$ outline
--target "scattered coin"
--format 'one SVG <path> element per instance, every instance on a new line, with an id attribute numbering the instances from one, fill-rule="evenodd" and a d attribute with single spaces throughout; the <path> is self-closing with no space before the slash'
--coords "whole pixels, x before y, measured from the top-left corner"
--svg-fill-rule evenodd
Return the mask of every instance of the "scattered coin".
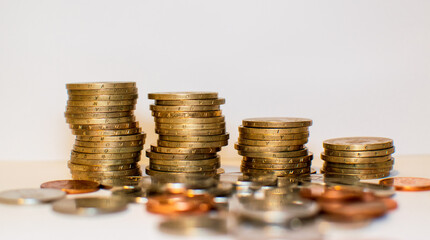
<path id="1" fill-rule="evenodd" d="M 96 182 L 84 180 L 58 180 L 56 181 L 51 181 L 41 184 L 41 188 L 58 189 L 63 191 L 67 193 L 68 194 L 76 194 L 94 192 L 99 190 L 100 186 L 100 184 Z"/>
<path id="2" fill-rule="evenodd" d="M 55 201 L 64 198 L 66 195 L 66 193 L 60 190 L 56 189 L 17 189 L 15 190 L 9 190 L 0 192 L 0 203 L 19 205 L 30 205 L 47 203 Z"/>
<path id="3" fill-rule="evenodd" d="M 430 179 L 425 178 L 411 177 L 392 177 L 394 178 L 389 178 L 380 180 L 378 184 L 390 186 L 394 186 L 396 190 L 401 191 L 426 191 L 430 190 Z"/>
<path id="4" fill-rule="evenodd" d="M 220 218 L 216 218 L 205 216 L 188 216 L 184 217 L 179 217 L 171 219 L 166 220 L 160 223 L 159 228 L 162 232 L 174 235 L 182 235 L 187 236 L 200 235 L 202 236 L 227 234 L 227 224 L 226 219 Z"/>
<path id="5" fill-rule="evenodd" d="M 65 199 L 58 201 L 53 204 L 53 210 L 60 213 L 78 215 L 87 216 L 91 216 L 119 212 L 123 211 L 127 209 L 127 203 L 124 199 L 118 198 L 86 197 L 88 198 Z"/>

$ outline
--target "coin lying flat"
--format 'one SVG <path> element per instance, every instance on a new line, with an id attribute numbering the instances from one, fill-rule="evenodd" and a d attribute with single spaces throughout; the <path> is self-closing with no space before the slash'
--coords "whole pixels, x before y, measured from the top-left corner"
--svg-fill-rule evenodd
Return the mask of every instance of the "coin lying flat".
<path id="1" fill-rule="evenodd" d="M 311 163 L 311 162 L 304 163 L 284 164 L 274 164 L 262 163 L 264 164 L 256 163 L 251 163 L 243 162 L 242 165 L 242 167 L 249 169 L 268 169 L 285 170 L 301 168 L 310 167 Z"/>
<path id="2" fill-rule="evenodd" d="M 192 196 L 188 196 L 184 194 L 165 194 L 149 197 L 146 207 L 148 212 L 165 215 L 189 214 L 204 213 L 210 211 L 214 207 L 213 196 L 206 194 Z"/>
<path id="3" fill-rule="evenodd" d="M 85 113 L 102 113 L 115 112 L 119 112 L 123 111 L 127 112 L 135 110 L 135 106 L 133 105 L 128 105 L 124 106 L 120 106 L 92 107 L 83 107 L 67 106 L 66 109 L 66 114 Z"/>
<path id="4" fill-rule="evenodd" d="M 155 129 L 156 134 L 167 135 L 179 135 L 184 136 L 193 135 L 206 136 L 221 135 L 226 133 L 226 132 L 225 128 L 221 128 L 217 129 L 183 129 L 185 130 L 179 129 Z"/>
<path id="5" fill-rule="evenodd" d="M 101 166 L 120 165 L 136 163 L 140 161 L 140 157 L 136 158 L 124 159 L 102 159 L 98 160 L 90 159 L 85 159 L 75 158 L 71 157 L 70 162 L 70 163 L 77 164 L 85 165 L 90 166 Z"/>
<path id="6" fill-rule="evenodd" d="M 348 176 L 353 176 L 357 177 L 362 180 L 371 179 L 375 179 L 387 177 L 391 174 L 390 173 L 389 171 L 380 173 L 364 174 L 361 173 L 357 174 L 347 174 L 335 172 L 326 171 L 322 169 L 321 168 L 321 172 L 325 174 L 325 176 L 330 177 L 336 177 L 338 178 Z"/>
<path id="7" fill-rule="evenodd" d="M 138 94 L 126 94 L 106 95 L 99 95 L 95 94 L 97 95 L 73 95 L 69 96 L 68 100 L 79 101 L 114 101 L 131 100 L 138 99 Z"/>
<path id="8" fill-rule="evenodd" d="M 150 110 L 152 111 L 161 112 L 165 111 L 176 112 L 180 112 L 184 111 L 191 112 L 210 111 L 215 111 L 220 110 L 220 106 L 218 105 L 198 106 L 193 105 L 189 106 L 164 106 L 154 105 L 150 105 Z"/>
<path id="9" fill-rule="evenodd" d="M 294 175 L 298 175 L 308 173 L 310 172 L 310 168 L 309 167 L 293 169 L 274 170 L 270 169 L 271 170 L 263 169 L 254 169 L 244 168 L 242 165 L 241 167 L 241 171 L 242 173 L 251 174 L 259 174 L 263 175 L 268 174 L 273 174 L 279 176 Z"/>
<path id="10" fill-rule="evenodd" d="M 68 194 L 76 194 L 94 192 L 99 190 L 100 186 L 100 184 L 96 182 L 83 180 L 58 180 L 56 181 L 51 181 L 43 183 L 40 187 L 42 188 L 46 188 L 62 190 Z"/>
<path id="11" fill-rule="evenodd" d="M 189 130 L 196 129 L 214 129 L 225 128 L 225 122 L 219 122 L 221 123 L 217 123 L 197 124 L 166 124 L 156 123 L 156 125 L 155 125 L 157 129 L 184 129 L 182 130 L 191 129 Z"/>
<path id="12" fill-rule="evenodd" d="M 86 198 L 66 199 L 58 201 L 53 204 L 53 210 L 60 213 L 69 214 L 88 216 L 92 216 L 96 215 L 112 213 L 123 211 L 127 209 L 127 201 L 120 198 L 111 198 L 91 197 Z"/>
<path id="13" fill-rule="evenodd" d="M 143 140 L 131 141 L 120 141 L 116 142 L 94 141 L 82 141 L 76 140 L 75 143 L 76 146 L 86 147 L 99 148 L 119 147 L 132 147 L 143 146 L 144 142 Z"/>
<path id="14" fill-rule="evenodd" d="M 73 171 L 81 171 L 96 172 L 103 171 L 101 172 L 110 171 L 117 171 L 124 170 L 135 169 L 139 166 L 138 165 L 137 163 L 124 164 L 118 165 L 104 165 L 94 166 L 88 165 L 76 164 L 71 161 L 68 162 L 68 167 Z"/>
<path id="15" fill-rule="evenodd" d="M 164 111 L 162 112 L 152 112 L 152 116 L 159 118 L 209 118 L 218 117 L 222 116 L 222 111 L 208 111 L 202 112 L 204 111 L 194 112 L 173 112 Z"/>
<path id="16" fill-rule="evenodd" d="M 95 131 L 87 130 L 72 130 L 72 134 L 76 135 L 85 136 L 114 136 L 127 135 L 131 135 L 136 134 L 141 132 L 141 128 L 129 128 L 131 129 L 113 130 L 93 130 Z"/>
<path id="17" fill-rule="evenodd" d="M 301 139 L 295 140 L 256 140 L 246 139 L 239 137 L 238 140 L 238 144 L 250 146 L 261 146 L 270 147 L 281 146 L 302 145 L 307 143 L 308 142 L 308 138 Z"/>
<path id="18" fill-rule="evenodd" d="M 358 164 L 349 164 L 337 163 L 325 162 L 324 165 L 336 168 L 340 168 L 359 169 L 371 169 L 388 168 L 392 167 L 394 162 L 394 161 L 393 157 L 392 159 L 384 162 L 378 163 Z"/>
<path id="19" fill-rule="evenodd" d="M 99 154 L 103 153 L 107 154 L 112 153 L 125 153 L 138 152 L 142 150 L 143 148 L 143 146 L 130 147 L 121 147 L 103 148 L 99 148 L 83 147 L 74 145 L 73 150 L 77 152 L 84 153 L 92 153 Z"/>
<path id="20" fill-rule="evenodd" d="M 390 186 L 394 186 L 396 190 L 401 191 L 426 191 L 430 190 L 430 179 L 426 178 L 410 177 L 392 177 L 394 178 L 389 178 L 380 180 L 378 184 Z"/>
<path id="21" fill-rule="evenodd" d="M 71 121 L 82 120 L 85 124 L 89 120 L 95 120 L 90 122 L 98 121 L 94 119 L 105 119 L 116 118 L 129 117 L 133 117 L 134 115 L 132 111 L 126 111 L 122 112 L 117 112 L 97 113 L 69 113 L 65 112 L 66 122 Z"/>
<path id="22" fill-rule="evenodd" d="M 301 157 L 281 158 L 256 158 L 248 157 L 244 156 L 242 162 L 245 163 L 245 162 L 261 164 L 267 163 L 268 164 L 291 164 L 307 162 L 311 161 L 313 158 L 313 154 L 311 154 Z"/>
<path id="23" fill-rule="evenodd" d="M 269 129 L 265 128 L 254 128 L 239 126 L 239 133 L 242 134 L 262 134 L 264 135 L 269 134 L 267 135 L 276 134 L 280 134 L 278 135 L 285 134 L 292 134 L 303 133 L 307 133 L 309 132 L 307 127 L 295 128 L 274 129 L 272 128 Z"/>
<path id="24" fill-rule="evenodd" d="M 66 84 L 66 89 L 74 89 L 78 90 L 93 89 L 104 89 L 115 88 L 113 89 L 122 88 L 132 88 L 136 87 L 136 83 L 134 82 L 100 82 L 92 83 L 94 82 L 90 82 L 86 83 L 72 83 Z"/>
<path id="25" fill-rule="evenodd" d="M 105 124 L 71 124 L 69 125 L 70 129 L 85 130 L 93 131 L 104 130 L 120 130 L 131 129 L 139 127 L 139 126 L 138 122 L 129 122 L 127 123 Z"/>
<path id="26" fill-rule="evenodd" d="M 237 143 L 234 146 L 236 150 L 244 151 L 249 152 L 277 152 L 292 151 L 301 150 L 305 147 L 303 145 L 299 145 L 279 146 L 268 147 L 262 146 L 253 146 L 241 145 Z"/>
<path id="27" fill-rule="evenodd" d="M 146 134 L 144 133 L 138 133 L 136 134 L 120 136 L 76 136 L 76 140 L 83 141 L 98 141 L 109 142 L 128 141 L 132 141 L 143 140 L 146 138 Z"/>
<path id="28" fill-rule="evenodd" d="M 68 106 L 81 106 L 85 107 L 86 106 L 91 107 L 89 106 L 94 107 L 98 106 L 100 107 L 115 106 L 134 105 L 138 102 L 135 100 L 130 100 L 110 101 L 84 101 L 68 100 L 67 103 Z"/>
<path id="29" fill-rule="evenodd" d="M 148 96 L 149 99 L 160 100 L 185 100 L 189 99 L 193 100 L 206 99 L 217 99 L 218 97 L 218 93 L 214 92 L 164 92 L 162 93 L 149 93 Z"/>
<path id="30" fill-rule="evenodd" d="M 337 163 L 350 164 L 369 164 L 380 163 L 388 161 L 393 157 L 390 155 L 378 157 L 341 157 L 329 156 L 322 153 L 321 155 L 321 159 L 327 162 Z"/>
<path id="31" fill-rule="evenodd" d="M 204 106 L 221 105 L 225 103 L 225 99 L 223 98 L 220 98 L 216 99 L 212 99 L 192 100 L 157 100 L 155 101 L 155 105 L 168 106 Z"/>
<path id="32" fill-rule="evenodd" d="M 129 87 L 131 88 L 117 88 L 107 89 L 109 88 L 103 89 L 93 89 L 77 90 L 71 89 L 67 90 L 67 92 L 69 96 L 80 95 L 114 95 L 121 94 L 119 95 L 126 94 L 137 94 L 137 88 L 133 87 Z"/>
<path id="33" fill-rule="evenodd" d="M 159 140 L 167 141 L 182 142 L 203 142 L 222 141 L 227 141 L 229 138 L 229 133 L 225 133 L 225 134 L 218 135 L 202 136 L 185 136 L 175 135 L 177 136 L 169 135 L 159 135 Z"/>
<path id="34" fill-rule="evenodd" d="M 240 138 L 254 140 L 262 140 L 260 141 L 275 140 L 279 141 L 282 140 L 297 140 L 304 139 L 309 137 L 309 133 L 299 133 L 295 134 L 242 134 L 241 133 Z"/>
<path id="35" fill-rule="evenodd" d="M 214 176 L 222 173 L 223 171 L 223 169 L 219 169 L 210 171 L 190 172 L 170 172 L 153 170 L 149 168 L 149 165 L 145 170 L 147 175 L 154 176 L 158 175 L 165 176 L 173 177 L 177 176 L 188 177 L 195 177 L 210 176 Z"/>
<path id="36" fill-rule="evenodd" d="M 82 153 L 77 153 L 79 152 L 72 151 L 71 153 L 71 157 L 73 158 L 80 159 L 85 159 L 89 160 L 94 159 L 92 160 L 111 159 L 125 159 L 136 158 L 140 157 L 140 152 L 121 153 L 103 154 Z"/>
<path id="37" fill-rule="evenodd" d="M 212 117 L 205 117 L 189 118 L 183 117 L 185 118 L 178 118 L 162 117 L 158 117 L 154 118 L 155 123 L 164 124 L 205 124 L 216 123 L 225 122 L 225 117 L 221 115 L 220 116 Z"/>
<path id="38" fill-rule="evenodd" d="M 208 165 L 213 166 L 211 165 L 215 165 L 219 166 L 220 164 L 220 158 L 218 157 L 214 158 L 212 158 L 201 160 L 165 160 L 151 159 L 150 163 L 152 164 L 159 165 L 179 166 L 199 166 L 204 165 L 202 166 Z"/>
<path id="39" fill-rule="evenodd" d="M 149 168 L 152 170 L 167 172 L 177 172 L 186 173 L 191 172 L 189 173 L 211 171 L 215 170 L 219 168 L 219 164 L 210 165 L 206 165 L 182 166 L 162 165 L 155 164 L 151 162 L 150 163 Z"/>
<path id="40" fill-rule="evenodd" d="M 304 156 L 308 155 L 308 151 L 305 147 L 305 149 L 295 151 L 281 152 L 252 152 L 238 151 L 238 154 L 242 156 L 257 158 L 280 158 L 287 157 L 285 158 L 292 157 L 297 157 Z"/>
<path id="41" fill-rule="evenodd" d="M 158 140 L 157 142 L 158 146 L 164 147 L 181 148 L 209 148 L 226 146 L 228 143 L 228 141 L 223 141 L 203 142 L 178 142 L 170 141 Z"/>
<path id="42" fill-rule="evenodd" d="M 46 203 L 52 202 L 64 198 L 66 195 L 66 193 L 60 190 L 56 189 L 17 189 L 15 190 L 9 190 L 0 192 L 0 203 L 20 205 L 30 205 Z"/>
<path id="43" fill-rule="evenodd" d="M 376 137 L 347 137 L 343 138 L 336 138 L 323 141 L 323 147 L 327 149 L 335 150 L 348 151 L 359 151 L 376 150 L 385 149 L 393 147 L 393 140 L 388 138 Z"/>
<path id="44" fill-rule="evenodd" d="M 269 118 L 252 118 L 244 119 L 242 123 L 243 127 L 267 128 L 285 128 L 304 127 L 308 127 L 312 125 L 312 120 L 304 118 L 279 117 L 271 117 Z"/>
<path id="45" fill-rule="evenodd" d="M 324 154 L 326 155 L 340 157 L 353 157 L 351 158 L 358 157 L 375 157 L 386 156 L 391 154 L 395 152 L 394 146 L 390 148 L 381 150 L 361 151 L 341 151 L 325 149 Z"/>
<path id="46" fill-rule="evenodd" d="M 151 159 L 166 160 L 200 160 L 214 158 L 218 155 L 215 153 L 209 153 L 197 154 L 193 153 L 183 154 L 160 153 L 147 150 L 146 152 L 146 156 Z"/>
<path id="47" fill-rule="evenodd" d="M 204 216 L 188 216 L 184 217 L 169 219 L 164 221 L 160 223 L 159 228 L 162 232 L 174 235 L 182 235 L 186 236 L 197 235 L 205 236 L 212 235 L 227 234 L 227 223 L 225 219 L 219 218 L 215 218 Z"/>
<path id="48" fill-rule="evenodd" d="M 112 124 L 127 123 L 136 121 L 134 116 L 127 116 L 125 117 L 120 117 L 116 118 L 112 117 L 106 118 L 82 118 L 72 119 L 70 118 L 66 120 L 67 123 L 72 124 L 92 124 L 90 125 L 97 124 Z"/>
<path id="49" fill-rule="evenodd" d="M 134 169 L 121 170 L 113 171 L 87 171 L 71 170 L 72 175 L 76 176 L 93 177 L 113 177 L 132 176 L 141 175 L 140 169 L 136 168 Z"/>
<path id="50" fill-rule="evenodd" d="M 187 154 L 191 154 L 191 153 L 195 154 L 216 153 L 221 150 L 219 149 L 221 148 L 175 148 L 163 147 L 155 146 L 151 145 L 151 150 L 152 152 L 165 153 Z"/>
<path id="51" fill-rule="evenodd" d="M 324 165 L 323 168 L 324 171 L 343 174 L 371 174 L 384 173 L 389 172 L 392 168 L 392 166 L 387 167 L 383 168 L 369 169 L 360 169 L 344 168 L 340 168 L 332 167 L 328 165 Z"/>

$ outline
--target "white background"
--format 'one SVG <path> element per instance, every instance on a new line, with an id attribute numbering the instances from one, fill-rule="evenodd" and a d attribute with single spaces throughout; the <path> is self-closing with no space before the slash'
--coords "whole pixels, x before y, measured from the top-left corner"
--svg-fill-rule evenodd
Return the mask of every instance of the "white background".
<path id="1" fill-rule="evenodd" d="M 74 140 L 63 116 L 67 98 L 65 83 L 88 81 L 137 81 L 140 94 L 136 114 L 148 137 L 146 147 L 156 139 L 146 93 L 160 91 L 216 91 L 228 101 L 223 107 L 231 137 L 230 145 L 222 151 L 223 156 L 235 156 L 233 145 L 237 138 L 237 128 L 243 118 L 265 116 L 283 116 L 306 117 L 313 119 L 309 148 L 318 155 L 323 140 L 335 137 L 365 135 L 392 137 L 398 154 L 430 154 L 430 90 L 430 1 L 377 1 L 373 0 L 349 1 L 249 1 L 218 0 L 214 1 L 170 1 L 54 0 L 34 1 L 0 0 L 0 103 L 1 115 L 0 160 L 59 160 L 68 158 Z"/>

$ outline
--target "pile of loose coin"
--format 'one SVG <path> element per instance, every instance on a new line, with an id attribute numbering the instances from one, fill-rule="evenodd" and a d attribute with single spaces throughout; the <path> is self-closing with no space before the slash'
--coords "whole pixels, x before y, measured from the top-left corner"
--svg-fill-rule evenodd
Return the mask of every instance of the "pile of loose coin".
<path id="1" fill-rule="evenodd" d="M 394 159 L 391 155 L 395 152 L 392 139 L 379 137 L 349 137 L 345 138 L 338 138 L 326 140 L 323 143 L 324 151 L 321 155 L 321 159 L 325 161 L 322 170 L 326 175 L 341 176 L 355 176 L 361 179 L 373 179 L 387 177 L 392 169 L 394 164 Z"/>
<path id="2" fill-rule="evenodd" d="M 168 92 L 166 93 L 150 93 L 148 97 L 155 100 L 155 105 L 150 106 L 155 122 L 155 131 L 159 136 L 156 147 L 153 144 L 146 154 L 150 159 L 150 164 L 146 169 L 146 173 L 152 176 L 156 175 L 181 176 L 213 176 L 220 172 L 220 159 L 217 153 L 222 147 L 228 144 L 229 135 L 226 131 L 225 120 L 220 109 L 220 105 L 225 103 L 225 99 L 218 97 L 218 93 L 212 92 Z"/>
<path id="3" fill-rule="evenodd" d="M 235 147 L 238 151 L 239 155 L 243 156 L 241 170 L 244 174 L 251 175 L 260 175 L 273 174 L 279 176 L 289 176 L 293 177 L 310 172 L 310 167 L 313 156 L 304 145 L 308 142 L 309 132 L 308 127 L 312 125 L 312 120 L 301 118 L 251 118 L 243 120 L 242 124 L 239 128 L 239 137 Z"/>
<path id="4" fill-rule="evenodd" d="M 65 114 L 66 120 L 76 138 L 75 142 L 68 165 L 74 179 L 91 180 L 101 183 L 108 183 L 124 176 L 129 176 L 142 175 L 138 164 L 145 140 L 145 136 L 135 118 L 134 113 L 136 103 L 138 96 L 135 82 L 101 82 L 99 83 L 86 83 L 66 84 L 69 96 Z"/>

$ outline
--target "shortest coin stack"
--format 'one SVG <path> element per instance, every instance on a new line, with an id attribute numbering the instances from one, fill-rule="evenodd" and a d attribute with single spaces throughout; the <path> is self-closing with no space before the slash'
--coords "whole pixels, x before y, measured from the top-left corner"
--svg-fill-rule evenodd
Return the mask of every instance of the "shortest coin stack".
<path id="1" fill-rule="evenodd" d="M 312 120 L 303 118 L 252 118 L 243 120 L 242 124 L 239 128 L 239 138 L 235 146 L 238 151 L 239 155 L 243 156 L 241 171 L 247 175 L 265 175 L 270 174 L 278 176 L 282 176 L 295 177 L 302 174 L 310 173 L 311 162 L 313 158 L 313 154 L 308 151 L 305 145 L 308 141 L 309 134 L 308 127 L 312 125 Z"/>
<path id="2" fill-rule="evenodd" d="M 391 155 L 395 152 L 392 139 L 379 137 L 347 137 L 345 138 L 336 138 L 327 140 L 323 142 L 324 151 L 321 155 L 321 159 L 325 161 L 321 171 L 330 176 L 355 176 L 361 179 L 373 179 L 387 177 L 392 169 L 394 164 L 394 159 Z"/>

